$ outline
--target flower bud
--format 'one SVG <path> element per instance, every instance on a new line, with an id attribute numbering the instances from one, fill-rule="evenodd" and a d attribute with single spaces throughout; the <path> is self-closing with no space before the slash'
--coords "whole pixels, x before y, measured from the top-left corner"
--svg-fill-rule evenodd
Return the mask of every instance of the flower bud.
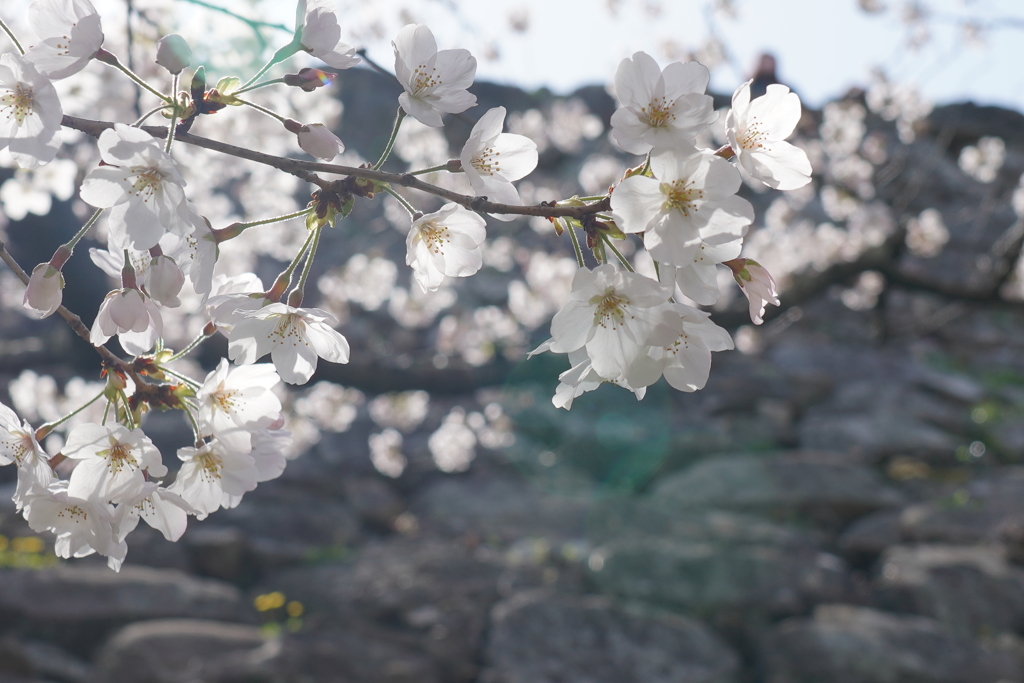
<path id="1" fill-rule="evenodd" d="M 51 316 L 62 303 L 62 290 L 64 286 L 64 280 L 61 272 L 48 263 L 41 263 L 34 268 L 24 295 L 23 305 L 41 318 Z"/>
<path id="2" fill-rule="evenodd" d="M 157 43 L 157 50 L 156 63 L 175 75 L 179 74 L 182 70 L 190 65 L 191 57 L 191 51 L 185 40 L 180 35 L 172 34 L 159 39 Z"/>
<path id="3" fill-rule="evenodd" d="M 322 86 L 329 85 L 338 74 L 335 74 L 312 68 L 303 68 L 296 74 L 286 74 L 282 79 L 287 86 L 298 87 L 307 92 L 311 92 L 316 89 Z"/>
<path id="4" fill-rule="evenodd" d="M 345 149 L 342 141 L 323 124 L 317 123 L 302 126 L 297 134 L 299 146 L 305 151 L 315 158 L 327 161 L 332 160 Z"/>
<path id="5" fill-rule="evenodd" d="M 177 307 L 181 303 L 177 296 L 186 278 L 172 257 L 162 255 L 154 258 L 146 276 L 147 290 L 151 298 L 161 304 L 168 307 Z"/>

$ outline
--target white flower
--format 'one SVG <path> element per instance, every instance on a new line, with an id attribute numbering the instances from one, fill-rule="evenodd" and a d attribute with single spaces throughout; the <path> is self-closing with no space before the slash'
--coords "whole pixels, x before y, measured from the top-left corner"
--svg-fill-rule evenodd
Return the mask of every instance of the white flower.
<path id="1" fill-rule="evenodd" d="M 220 508 L 225 495 L 239 497 L 256 487 L 258 475 L 254 460 L 250 455 L 229 450 L 215 439 L 199 448 L 186 447 L 178 450 L 178 456 L 183 462 L 174 482 L 168 490 L 178 495 L 196 511 L 198 519 L 202 520 L 210 513 Z"/>
<path id="2" fill-rule="evenodd" d="M 57 159 L 33 171 L 28 171 L 20 168 L 0 186 L 0 201 L 3 205 L 3 211 L 10 220 L 22 220 L 29 212 L 42 217 L 50 213 L 54 196 L 63 201 L 68 199 L 74 194 L 77 184 L 78 164 L 69 159 Z"/>
<path id="3" fill-rule="evenodd" d="M 208 315 L 221 332 L 227 335 L 246 313 L 256 310 L 271 302 L 263 297 L 264 287 L 258 276 L 252 273 L 245 273 L 229 277 L 220 275 L 213 279 L 211 286 L 211 296 L 207 299 L 205 307 Z"/>
<path id="4" fill-rule="evenodd" d="M 322 123 L 302 125 L 297 134 L 298 144 L 302 149 L 315 158 L 328 161 L 333 159 L 345 149 L 344 143 L 329 129 Z"/>
<path id="5" fill-rule="evenodd" d="M 146 274 L 146 291 L 152 299 L 166 307 L 178 307 L 181 303 L 178 295 L 185 280 L 184 274 L 172 257 L 161 255 L 152 259 L 151 264 Z"/>
<path id="6" fill-rule="evenodd" d="M 491 109 L 476 123 L 461 153 L 462 167 L 475 193 L 480 196 L 486 196 L 490 201 L 520 206 L 522 202 L 512 182 L 523 178 L 536 168 L 538 161 L 537 144 L 525 136 L 501 132 L 506 112 L 504 106 Z M 512 220 L 514 216 L 494 216 L 502 220 Z"/>
<path id="7" fill-rule="evenodd" d="M 750 80 L 734 92 L 731 108 L 726 120 L 729 143 L 741 166 L 752 176 L 772 188 L 780 190 L 794 190 L 809 183 L 812 169 L 805 152 L 784 140 L 792 134 L 802 115 L 799 97 L 782 84 L 768 85 L 766 94 L 750 101 Z"/>
<path id="8" fill-rule="evenodd" d="M 104 40 L 99 15 L 89 0 L 35 0 L 29 5 L 28 14 L 30 25 L 41 41 L 27 51 L 26 58 L 33 62 L 39 72 L 54 80 L 62 79 L 80 71 L 99 50 Z"/>
<path id="9" fill-rule="evenodd" d="M 405 91 L 399 97 L 399 102 L 404 111 L 428 126 L 439 127 L 443 125 L 441 113 L 459 113 L 476 104 L 476 97 L 466 91 L 473 83 L 476 70 L 476 60 L 466 49 L 457 49 L 438 51 L 435 40 L 429 28 L 424 25 L 406 25 L 393 42 L 396 76 Z"/>
<path id="10" fill-rule="evenodd" d="M 567 354 L 572 367 L 559 375 L 559 384 L 552 399 L 552 404 L 556 407 L 571 410 L 574 399 L 587 392 L 595 390 L 602 384 L 610 382 L 628 389 L 633 392 L 638 400 L 642 400 L 646 393 L 646 386 L 630 387 L 625 378 L 607 379 L 602 377 L 593 370 L 592 363 L 584 348 Z"/>
<path id="11" fill-rule="evenodd" d="M 279 417 L 282 405 L 271 389 L 281 381 L 272 364 L 262 364 L 240 367 L 232 367 L 226 359 L 222 359 L 216 369 L 208 375 L 196 395 L 198 405 L 197 418 L 205 433 L 206 429 L 228 448 L 243 453 L 250 452 L 253 433 L 258 429 L 268 427 Z"/>
<path id="12" fill-rule="evenodd" d="M 257 471 L 257 482 L 263 482 L 278 478 L 283 472 L 287 463 L 289 450 L 293 441 L 292 432 L 276 427 L 284 422 L 282 417 L 268 428 L 256 430 L 252 435 L 252 449 L 250 453 L 254 460 Z"/>
<path id="13" fill-rule="evenodd" d="M 127 241 L 136 249 L 143 250 L 154 247 L 167 230 L 180 234 L 190 234 L 193 226 L 182 220 L 182 206 L 185 200 L 183 189 L 186 183 L 177 170 L 172 158 L 165 152 L 158 141 L 142 130 L 119 123 L 101 134 L 98 145 L 102 161 L 106 164 L 90 171 L 82 183 L 80 195 L 84 201 L 98 208 L 110 208 L 109 229 L 127 234 Z"/>
<path id="14" fill-rule="evenodd" d="M 130 430 L 119 424 L 98 424 L 87 423 L 76 426 L 70 432 L 62 452 L 67 458 L 80 461 L 72 472 L 67 493 L 73 497 L 97 501 L 121 503 L 133 499 L 142 493 L 146 478 L 142 470 L 147 471 L 150 476 L 163 477 L 168 471 L 162 463 L 160 453 L 149 438 L 139 429 Z"/>
<path id="15" fill-rule="evenodd" d="M 268 353 L 282 379 L 289 384 L 303 384 L 309 380 L 316 368 L 318 356 L 335 363 L 347 363 L 349 358 L 349 345 L 346 339 L 332 327 L 338 324 L 337 318 L 325 311 L 318 309 L 296 308 L 280 303 L 272 303 L 254 311 L 248 312 L 234 326 L 229 335 L 229 358 L 238 364 L 250 364 Z"/>
<path id="16" fill-rule="evenodd" d="M 356 54 L 355 48 L 341 41 L 341 31 L 332 0 L 299 0 L 296 15 L 296 40 L 301 44 L 302 48 L 328 65 L 338 69 L 347 69 L 359 63 L 360 59 Z"/>
<path id="17" fill-rule="evenodd" d="M 191 232 L 183 237 L 172 233 L 167 233 L 161 238 L 159 245 L 165 254 L 172 257 L 191 282 L 196 293 L 203 295 L 204 299 L 209 296 L 212 288 L 213 274 L 219 252 L 218 244 L 207 221 L 193 204 L 186 200 L 179 214 L 187 224 L 191 226 Z"/>
<path id="18" fill-rule="evenodd" d="M 756 324 L 762 324 L 767 303 L 777 306 L 780 304 L 775 282 L 769 272 L 757 262 L 748 258 L 739 258 L 726 264 L 732 269 L 734 277 L 744 294 L 748 298 L 750 318 Z"/>
<path id="19" fill-rule="evenodd" d="M 24 58 L 13 53 L 0 54 L 0 149 L 7 148 L 15 161 L 22 168 L 33 169 L 52 160 L 61 144 L 60 126 L 63 114 L 57 93 L 52 83 Z"/>
<path id="20" fill-rule="evenodd" d="M 717 118 L 711 97 L 704 94 L 710 78 L 709 69 L 696 62 L 669 64 L 663 72 L 652 57 L 643 52 L 638 52 L 620 62 L 615 79 L 616 95 L 622 106 L 615 111 L 611 119 L 611 137 L 623 150 L 635 154 L 646 154 L 656 147 L 672 147 L 681 142 L 692 144 L 697 134 Z"/>
<path id="21" fill-rule="evenodd" d="M 20 421 L 14 411 L 0 403 L 0 465 L 15 464 L 18 469 L 18 482 L 14 499 L 17 509 L 21 508 L 27 494 L 34 488 L 45 488 L 55 479 L 46 454 L 35 438 L 35 432 L 27 421 Z"/>
<path id="22" fill-rule="evenodd" d="M 24 294 L 23 301 L 24 307 L 32 311 L 40 318 L 45 318 L 53 314 L 62 303 L 62 290 L 65 284 L 62 273 L 47 263 L 41 263 L 34 268 Z"/>
<path id="23" fill-rule="evenodd" d="M 687 265 L 677 266 L 667 263 L 660 264 L 660 273 L 661 281 L 665 283 L 674 282 L 680 293 L 696 303 L 702 305 L 712 305 L 716 303 L 720 295 L 718 280 L 718 269 L 715 262 L 709 260 L 696 262 Z M 700 257 L 704 257 L 706 253 L 702 250 L 698 252 Z"/>
<path id="24" fill-rule="evenodd" d="M 727 331 L 710 321 L 710 314 L 682 304 L 673 304 L 672 309 L 682 318 L 682 329 L 673 341 L 663 346 L 652 346 L 629 369 L 626 380 L 633 386 L 650 386 L 663 375 L 670 386 L 680 391 L 691 392 L 704 388 L 709 375 L 711 366 L 711 352 L 734 349 L 733 341 Z"/>
<path id="25" fill-rule="evenodd" d="M 154 302 L 135 289 L 126 288 L 110 291 L 103 301 L 90 332 L 90 338 L 94 346 L 103 346 L 111 336 L 117 335 L 121 345 L 127 353 L 137 356 L 145 354 L 152 349 L 156 339 L 162 336 L 162 320 L 159 310 Z"/>
<path id="26" fill-rule="evenodd" d="M 580 269 L 573 280 L 571 299 L 552 319 L 550 350 L 557 353 L 569 353 L 585 347 L 595 372 L 602 378 L 613 379 L 624 376 L 628 368 L 652 341 L 652 337 L 659 327 L 670 328 L 679 318 L 668 309 L 669 289 L 658 282 L 637 274 L 616 270 L 611 264 L 604 264 L 593 270 Z"/>
<path id="27" fill-rule="evenodd" d="M 184 38 L 177 34 L 171 34 L 160 38 L 157 42 L 157 49 L 155 62 L 166 69 L 172 74 L 179 74 L 191 64 L 191 50 Z"/>
<path id="28" fill-rule="evenodd" d="M 127 535 L 136 528 L 140 518 L 146 521 L 149 526 L 161 532 L 168 541 L 175 542 L 182 536 L 187 526 L 187 515 L 195 510 L 179 496 L 154 482 L 146 481 L 142 490 L 136 497 L 123 503 L 117 507 L 115 514 L 115 526 L 118 540 L 123 541 Z"/>
<path id="29" fill-rule="evenodd" d="M 127 545 L 117 540 L 114 528 L 114 518 L 110 506 L 104 502 L 87 500 L 69 495 L 66 481 L 56 481 L 47 488 L 35 488 L 25 501 L 24 516 L 30 527 L 38 533 L 48 531 L 56 534 L 55 553 L 61 558 L 84 557 L 97 552 L 108 557 L 108 565 L 118 571 L 127 553 Z"/>
<path id="30" fill-rule="evenodd" d="M 659 152 L 650 158 L 654 178 L 638 175 L 627 178 L 616 187 L 611 197 L 611 204 L 619 227 L 626 233 L 644 233 L 644 244 L 654 259 L 681 266 L 700 259 L 700 252 L 710 247 L 724 247 L 724 252 L 715 255 L 723 260 L 737 256 L 741 247 L 740 240 L 755 214 L 750 203 L 736 195 L 742 181 L 736 169 L 722 158 L 695 148 L 687 143 L 680 143 L 675 149 Z"/>
<path id="31" fill-rule="evenodd" d="M 414 221 L 407 238 L 407 249 L 406 264 L 413 268 L 415 281 L 424 292 L 437 290 L 446 277 L 464 277 L 474 274 L 481 268 L 483 260 L 482 245 L 486 236 L 484 218 L 456 204 L 450 202 L 436 212 L 425 215 Z"/>

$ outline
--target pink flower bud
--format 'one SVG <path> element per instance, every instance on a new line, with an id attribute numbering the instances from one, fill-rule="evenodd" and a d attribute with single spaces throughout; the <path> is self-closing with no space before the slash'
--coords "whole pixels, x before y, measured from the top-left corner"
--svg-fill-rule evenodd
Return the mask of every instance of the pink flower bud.
<path id="1" fill-rule="evenodd" d="M 34 268 L 24 295 L 23 303 L 25 307 L 34 312 L 38 317 L 43 318 L 51 316 L 62 303 L 62 290 L 64 286 L 64 280 L 61 272 L 47 263 L 41 263 Z"/>
<path id="2" fill-rule="evenodd" d="M 304 125 L 297 134 L 299 146 L 305 151 L 315 158 L 327 161 L 332 160 L 345 149 L 343 142 L 324 125 L 319 123 Z"/>
<path id="3" fill-rule="evenodd" d="M 181 303 L 178 296 L 185 279 L 184 275 L 173 259 L 167 256 L 162 255 L 154 258 L 146 276 L 146 289 L 152 299 L 167 307 L 177 307 Z"/>
<path id="4" fill-rule="evenodd" d="M 180 35 L 172 34 L 159 39 L 157 43 L 157 50 L 156 63 L 166 69 L 173 74 L 179 74 L 182 70 L 190 65 L 191 57 L 191 51 L 185 40 Z"/>

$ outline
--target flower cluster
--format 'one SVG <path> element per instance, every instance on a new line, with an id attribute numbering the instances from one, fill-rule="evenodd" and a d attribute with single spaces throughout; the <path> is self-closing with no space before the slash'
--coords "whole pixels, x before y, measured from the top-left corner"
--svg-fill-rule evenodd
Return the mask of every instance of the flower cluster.
<path id="1" fill-rule="evenodd" d="M 246 492 L 282 473 L 294 439 L 285 426 L 278 384 L 306 384 L 320 362 L 348 363 L 351 349 L 333 312 L 303 305 L 308 280 L 322 237 L 362 201 L 389 194 L 388 220 L 407 232 L 405 260 L 417 289 L 404 290 L 409 327 L 452 304 L 432 306 L 425 298 L 451 295 L 451 281 L 519 258 L 509 237 L 488 242 L 486 216 L 504 222 L 529 214 L 560 236 L 567 232 L 577 260 L 565 259 L 556 284 L 537 298 L 532 329 L 553 313 L 550 338 L 536 350 L 567 354 L 570 368 L 561 374 L 552 403 L 568 410 L 577 396 L 609 382 L 641 397 L 660 378 L 679 391 L 697 391 L 708 381 L 712 352 L 733 348 L 731 336 L 699 308 L 719 300 L 718 272 L 728 266 L 749 302 L 751 319 L 761 324 L 767 304 L 779 305 L 774 279 L 760 264 L 740 254 L 754 214 L 751 204 L 738 195 L 744 177 L 778 190 L 794 190 L 810 182 L 810 165 L 803 151 L 787 142 L 800 117 L 800 99 L 783 86 L 771 85 L 764 96 L 751 100 L 749 82 L 736 91 L 726 121 L 727 144 L 717 151 L 697 147 L 698 135 L 717 119 L 707 90 L 709 70 L 695 62 L 660 66 L 642 51 L 621 62 L 614 80 L 620 106 L 611 118 L 611 138 L 624 152 L 645 157 L 631 169 L 612 168 L 597 196 L 526 205 L 537 193 L 515 185 L 538 165 L 538 143 L 572 146 L 559 135 L 527 137 L 523 116 L 511 115 L 508 133 L 504 106 L 471 115 L 476 61 L 466 49 L 440 49 L 429 27 L 404 26 L 393 41 L 395 78 L 400 86 L 392 134 L 375 164 L 326 165 L 346 150 L 341 138 L 326 124 L 297 122 L 249 93 L 274 86 L 310 93 L 330 84 L 335 74 L 311 67 L 275 78 L 270 71 L 301 52 L 339 70 L 360 62 L 355 48 L 342 41 L 342 26 L 331 0 L 298 0 L 294 34 L 251 79 L 227 76 L 210 87 L 186 40 L 172 33 L 158 38 L 154 58 L 167 93 L 127 68 L 106 48 L 99 15 L 88 0 L 32 0 L 27 16 L 40 41 L 25 51 L 8 26 L 0 24 L 18 51 L 0 55 L 0 146 L 26 171 L 52 162 L 60 151 L 65 120 L 54 81 L 75 75 L 94 59 L 125 74 L 155 106 L 134 122 L 89 122 L 100 162 L 84 174 L 78 197 L 96 210 L 78 232 L 28 275 L 3 253 L 26 286 L 22 304 L 37 317 L 60 312 L 103 359 L 104 388 L 84 405 L 35 429 L 0 404 L 0 464 L 17 467 L 16 505 L 34 530 L 54 533 L 57 553 L 64 558 L 100 553 L 115 570 L 127 557 L 127 537 L 142 519 L 173 542 L 183 535 L 188 520 L 237 506 Z M 261 152 L 224 151 L 289 173 L 318 188 L 301 211 L 215 228 L 199 205 L 215 203 L 199 191 L 213 175 L 177 154 L 195 120 L 221 111 L 220 121 L 245 107 L 289 132 L 273 142 L 259 137 Z M 107 248 L 89 249 L 90 259 L 114 281 L 87 329 L 63 304 L 64 268 L 78 244 L 102 218 Z M 477 119 L 458 157 L 395 173 L 385 170 L 404 126 L 432 139 L 453 113 Z M 453 412 L 429 444 L 439 469 L 454 472 L 469 466 L 475 442 L 496 443 L 477 420 Z M 192 428 L 192 445 L 178 450 L 175 472 L 143 430 L 145 414 L 155 410 L 181 410 Z M 220 245 L 255 230 L 287 265 L 268 286 Z M 218 332 L 227 339 L 227 356 L 200 381 L 179 361 Z M 497 307 L 488 307 L 476 322 L 488 335 L 463 335 L 478 346 L 521 332 Z M 403 468 L 396 422 L 374 438 L 373 457 L 394 474 Z M 442 172 L 457 174 L 464 194 L 422 181 Z M 410 187 L 447 200 L 417 209 L 405 190 Z M 624 256 L 641 244 L 650 269 L 641 272 Z M 441 339 L 460 336 L 458 319 L 449 315 Z M 195 323 L 182 344 L 175 328 L 181 320 Z M 170 122 L 166 129 L 142 125 L 157 113 Z M 67 440 L 46 438 L 63 423 Z M 264 208 L 274 204 L 255 193 L 248 198 Z M 82 412 L 95 401 L 103 417 Z M 627 239 L 637 243 L 621 251 L 615 245 Z M 520 291 L 524 311 L 532 293 Z M 304 153 L 320 162 L 286 157 Z"/>

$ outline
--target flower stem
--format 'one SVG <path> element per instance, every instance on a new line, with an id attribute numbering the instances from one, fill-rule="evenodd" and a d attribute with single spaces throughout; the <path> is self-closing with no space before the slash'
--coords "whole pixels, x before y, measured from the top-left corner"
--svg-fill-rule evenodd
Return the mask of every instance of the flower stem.
<path id="1" fill-rule="evenodd" d="M 322 230 L 322 226 L 314 229 L 307 257 L 298 281 L 295 286 L 289 294 L 287 301 L 288 305 L 297 308 L 301 305 L 304 292 L 304 287 L 311 269 L 311 266 L 317 250 L 320 237 Z"/>
<path id="2" fill-rule="evenodd" d="M 630 265 L 628 261 L 612 243 L 606 234 L 601 233 L 601 237 L 607 247 L 611 249 L 622 265 L 630 272 L 635 272 L 634 268 Z"/>
<path id="3" fill-rule="evenodd" d="M 266 64 L 252 77 L 243 86 L 240 91 L 244 91 L 248 89 L 272 67 L 298 52 L 301 46 L 295 39 L 290 43 L 280 48 Z"/>
<path id="4" fill-rule="evenodd" d="M 0 29 L 2 29 L 10 39 L 20 54 L 25 55 L 25 50 L 18 40 L 15 36 L 13 32 L 7 24 L 0 18 Z"/>
<path id="5" fill-rule="evenodd" d="M 384 191 L 396 199 L 407 211 L 412 216 L 416 214 L 415 208 L 403 197 L 398 193 L 389 187 L 385 186 Z"/>
<path id="6" fill-rule="evenodd" d="M 182 374 L 164 367 L 160 368 L 164 373 L 174 377 L 189 385 L 193 388 L 198 389 L 201 385 L 200 383 Z M 198 339 L 197 341 L 202 341 L 202 339 Z"/>
<path id="7" fill-rule="evenodd" d="M 396 116 L 394 124 L 389 140 L 385 149 L 380 158 L 372 168 L 377 171 L 385 162 L 390 155 L 393 149 L 401 123 L 406 114 L 403 108 L 399 107 Z"/>
<path id="8" fill-rule="evenodd" d="M 176 125 L 178 118 L 179 108 L 176 102 L 172 108 L 172 113 L 168 128 L 168 133 L 164 148 L 165 153 L 169 153 L 174 139 Z M 174 74 L 172 78 L 172 93 L 177 93 L 179 81 L 179 74 Z"/>
<path id="9" fill-rule="evenodd" d="M 238 90 L 234 91 L 233 95 L 236 96 L 245 92 L 256 90 L 267 86 L 284 82 L 284 78 L 277 78 L 259 83 L 249 86 L 241 88 Z"/>
<path id="10" fill-rule="evenodd" d="M 201 332 L 196 338 L 180 351 L 176 353 L 166 360 L 165 363 L 177 360 L 186 355 L 197 347 L 211 335 L 207 335 L 205 332 Z M 164 369 L 166 373 L 171 371 Z"/>
<path id="11" fill-rule="evenodd" d="M 106 53 L 101 61 L 115 67 L 121 71 L 138 85 L 159 98 L 168 104 L 174 104 L 173 98 L 163 94 L 149 84 L 120 62 L 115 55 L 104 50 L 100 51 Z"/>
<path id="12" fill-rule="evenodd" d="M 134 417 L 129 407 L 129 401 L 123 389 L 119 389 L 117 393 L 124 410 L 125 418 L 127 420 L 129 429 L 135 429 L 136 425 Z"/>
<path id="13" fill-rule="evenodd" d="M 567 230 L 569 233 L 574 249 L 579 268 L 584 268 L 585 265 L 581 248 L 573 227 L 567 222 Z"/>
<path id="14" fill-rule="evenodd" d="M 133 127 L 139 127 L 151 116 L 163 110 L 168 105 L 162 105 L 149 111 L 131 125 Z"/>
<path id="15" fill-rule="evenodd" d="M 657 260 L 653 260 L 654 269 L 658 280 L 660 283 L 660 265 L 658 261 Z"/>
<path id="16" fill-rule="evenodd" d="M 270 290 L 266 291 L 266 297 L 272 301 L 278 301 L 282 298 L 290 283 L 292 274 L 305 254 L 314 237 L 316 230 L 310 232 L 296 256 L 285 270 L 281 272 L 275 280 Z"/>
<path id="17" fill-rule="evenodd" d="M 279 216 L 247 222 L 237 222 L 223 228 L 211 231 L 218 243 L 232 239 L 238 236 L 248 228 L 253 227 L 280 222 L 307 215 L 314 210 L 314 207 L 308 207 L 299 211 Z"/>
<path id="18" fill-rule="evenodd" d="M 197 422 L 191 411 L 183 401 L 182 403 L 182 409 L 189 421 L 197 444 L 201 441 L 201 431 Z"/>
<path id="19" fill-rule="evenodd" d="M 448 164 L 446 163 L 441 165 L 425 169 L 410 172 L 409 175 L 420 175 L 448 169 Z"/>
<path id="20" fill-rule="evenodd" d="M 105 389 L 81 406 L 64 416 L 40 426 L 35 433 L 37 440 L 41 440 L 47 436 L 55 428 L 61 424 L 84 410 L 97 400 L 105 395 Z"/>
<path id="21" fill-rule="evenodd" d="M 62 246 L 72 252 L 77 244 L 87 233 L 98 220 L 104 209 L 97 209 L 76 234 L 66 243 Z"/>
<path id="22" fill-rule="evenodd" d="M 236 98 L 237 101 L 251 107 L 264 114 L 276 119 L 282 123 L 284 123 L 289 119 L 276 113 L 271 110 L 246 100 Z"/>

